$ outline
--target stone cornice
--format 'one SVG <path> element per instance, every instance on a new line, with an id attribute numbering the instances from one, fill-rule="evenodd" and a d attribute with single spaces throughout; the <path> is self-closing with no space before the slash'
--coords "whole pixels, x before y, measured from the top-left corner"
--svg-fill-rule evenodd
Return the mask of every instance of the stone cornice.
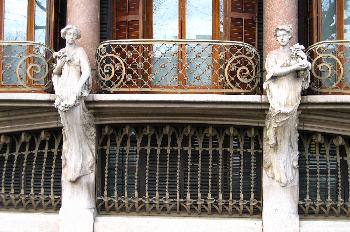
<path id="1" fill-rule="evenodd" d="M 255 126 L 264 126 L 264 121 L 269 105 L 266 96 L 256 95 L 224 95 L 202 94 L 92 94 L 87 99 L 87 106 L 94 113 L 97 124 L 114 123 L 200 123 L 229 124 Z M 0 133 L 21 130 L 30 130 L 38 128 L 48 128 L 60 126 L 60 120 L 57 112 L 53 105 L 55 95 L 49 94 L 27 93 L 0 93 Z M 300 108 L 301 112 L 299 129 L 335 133 L 350 135 L 350 96 L 344 95 L 325 95 L 321 96 L 303 96 Z"/>

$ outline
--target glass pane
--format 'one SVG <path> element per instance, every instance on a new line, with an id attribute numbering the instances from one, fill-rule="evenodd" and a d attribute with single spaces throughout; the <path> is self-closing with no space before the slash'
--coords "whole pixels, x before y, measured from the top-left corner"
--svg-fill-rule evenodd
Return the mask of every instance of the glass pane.
<path id="1" fill-rule="evenodd" d="M 224 38 L 224 8 L 223 3 L 224 5 L 223 1 L 225 0 L 220 0 L 220 20 L 219 18 L 220 22 L 220 39 L 223 40 Z"/>
<path id="2" fill-rule="evenodd" d="M 204 0 L 200 1 L 196 0 L 187 0 L 186 5 L 186 39 L 208 40 L 212 40 L 212 0 Z M 189 44 L 186 48 L 186 60 L 188 68 L 186 70 L 186 81 L 187 85 L 195 85 L 199 86 L 204 85 L 209 85 L 211 82 L 211 68 L 207 67 L 211 67 L 212 57 L 212 53 L 211 46 L 204 44 Z"/>
<path id="3" fill-rule="evenodd" d="M 27 0 L 6 0 L 5 3 L 4 26 L 4 40 L 26 40 L 27 17 Z"/>
<path id="4" fill-rule="evenodd" d="M 332 40 L 336 39 L 336 18 L 335 11 L 336 13 L 335 6 L 335 0 L 323 0 L 322 3 L 322 31 L 321 40 Z"/>
<path id="5" fill-rule="evenodd" d="M 350 0 L 345 0 L 344 3 L 344 39 L 349 40 L 350 38 Z M 350 47 L 349 45 L 344 49 L 346 50 L 344 54 L 345 60 L 344 68 L 345 78 L 347 85 L 349 85 L 350 83 Z"/>
<path id="6" fill-rule="evenodd" d="M 153 0 L 153 38 L 156 39 L 177 39 L 178 37 L 178 0 Z"/>
<path id="7" fill-rule="evenodd" d="M 35 3 L 35 41 L 38 42 L 45 44 L 46 24 L 46 4 L 47 0 L 36 0 Z"/>
<path id="8" fill-rule="evenodd" d="M 200 0 L 202 1 L 194 0 L 187 0 L 186 3 L 186 39 L 190 39 L 209 40 L 212 38 L 212 0 Z"/>
<path id="9" fill-rule="evenodd" d="M 345 39 L 349 40 L 350 38 L 350 0 L 345 0 L 344 5 L 345 3 L 344 8 L 344 39 Z"/>
<path id="10" fill-rule="evenodd" d="M 173 86 L 178 84 L 178 73 L 177 69 L 178 63 L 178 49 L 177 44 L 171 44 L 154 44 L 153 47 L 152 65 L 153 67 L 152 73 L 153 75 L 149 77 L 151 80 L 154 86 Z M 153 0 L 153 39 L 178 39 L 178 5 L 179 4 L 177 0 Z"/>
<path id="11" fill-rule="evenodd" d="M 5 0 L 4 25 L 4 40 L 13 40 L 26 41 L 27 16 L 27 0 Z M 13 85 L 22 83 L 25 79 L 25 66 L 16 67 L 25 55 L 26 50 L 25 46 L 4 46 L 3 62 L 2 67 L 3 67 L 2 80 L 2 84 L 9 85 Z M 18 76 L 15 74 L 17 69 Z"/>

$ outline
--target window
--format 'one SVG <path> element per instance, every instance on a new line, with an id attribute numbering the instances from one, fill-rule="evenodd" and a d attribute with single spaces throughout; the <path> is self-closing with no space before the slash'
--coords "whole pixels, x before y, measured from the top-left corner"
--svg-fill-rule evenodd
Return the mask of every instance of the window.
<path id="1" fill-rule="evenodd" d="M 49 38 L 47 35 L 47 12 L 51 5 L 51 0 L 1 0 L 0 5 L 1 12 L 0 13 L 2 24 L 2 28 L 1 39 L 5 40 L 18 41 L 26 41 L 24 40 L 39 42 L 45 44 Z"/>
<path id="2" fill-rule="evenodd" d="M 137 39 L 142 38 L 165 39 L 211 39 L 216 40 L 220 39 L 246 42 L 256 46 L 257 40 L 257 16 L 258 8 L 262 7 L 262 1 L 254 0 L 205 0 L 201 1 L 187 0 L 155 0 L 151 1 L 135 0 L 113 0 L 113 30 L 112 37 L 115 39 Z"/>
<path id="3" fill-rule="evenodd" d="M 313 0 L 308 3 L 309 11 L 309 34 L 309 45 L 315 43 L 319 41 L 332 40 L 339 40 L 350 39 L 350 0 Z"/>
<path id="4" fill-rule="evenodd" d="M 1 45 L 0 50 L 0 74 L 0 85 L 4 90 L 17 91 L 16 89 L 26 87 L 28 91 L 35 91 L 43 85 L 47 79 L 48 73 L 47 63 L 52 52 L 47 47 L 58 49 L 59 44 L 58 33 L 59 28 L 66 21 L 53 16 L 56 10 L 65 19 L 64 8 L 67 2 L 64 0 L 0 0 L 0 40 L 4 40 Z M 36 43 L 24 42 L 22 41 L 32 41 Z M 17 41 L 15 42 L 7 42 L 9 41 Z"/>
<path id="5" fill-rule="evenodd" d="M 155 0 L 151 1 L 135 0 L 113 0 L 113 39 L 139 39 L 148 38 L 158 40 L 176 40 L 180 39 L 201 40 L 223 40 L 242 41 L 257 47 L 257 8 L 262 6 L 262 1 L 252 0 L 205 0 L 201 1 L 187 0 Z M 144 47 L 139 49 L 133 50 L 143 54 L 144 60 L 150 60 L 150 64 L 145 69 L 146 77 L 142 82 L 150 83 L 153 88 L 159 88 L 179 86 L 188 86 L 193 89 L 203 89 L 218 86 L 219 66 L 218 62 L 221 51 L 218 45 L 205 45 L 187 42 L 175 43 L 171 44 L 153 43 L 144 51 Z M 137 60 L 136 63 L 142 63 L 142 60 Z"/>

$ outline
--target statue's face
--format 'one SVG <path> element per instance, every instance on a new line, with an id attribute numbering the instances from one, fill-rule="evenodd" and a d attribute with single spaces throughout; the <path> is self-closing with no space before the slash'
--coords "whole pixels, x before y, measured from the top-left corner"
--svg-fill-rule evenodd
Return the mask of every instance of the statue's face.
<path id="1" fill-rule="evenodd" d="M 66 32 L 65 39 L 66 37 L 66 42 L 69 44 L 74 44 L 76 39 L 77 39 L 77 34 L 75 30 L 74 29 L 70 29 Z"/>
<path id="2" fill-rule="evenodd" d="M 291 34 L 288 32 L 284 30 L 278 30 L 276 33 L 276 38 L 280 45 L 282 46 L 286 46 L 289 42 L 291 38 Z"/>

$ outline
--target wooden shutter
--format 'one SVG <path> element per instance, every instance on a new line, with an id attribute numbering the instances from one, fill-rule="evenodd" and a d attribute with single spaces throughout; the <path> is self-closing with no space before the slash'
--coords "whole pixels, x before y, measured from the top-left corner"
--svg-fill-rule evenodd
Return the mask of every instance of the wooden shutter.
<path id="1" fill-rule="evenodd" d="M 114 39 L 136 39 L 143 38 L 143 0 L 114 0 L 114 10 L 115 14 L 114 19 Z"/>
<path id="2" fill-rule="evenodd" d="M 225 3 L 225 39 L 233 41 L 240 41 L 248 43 L 256 47 L 257 39 L 256 33 L 257 29 L 256 21 L 257 15 L 257 0 L 227 0 Z"/>

